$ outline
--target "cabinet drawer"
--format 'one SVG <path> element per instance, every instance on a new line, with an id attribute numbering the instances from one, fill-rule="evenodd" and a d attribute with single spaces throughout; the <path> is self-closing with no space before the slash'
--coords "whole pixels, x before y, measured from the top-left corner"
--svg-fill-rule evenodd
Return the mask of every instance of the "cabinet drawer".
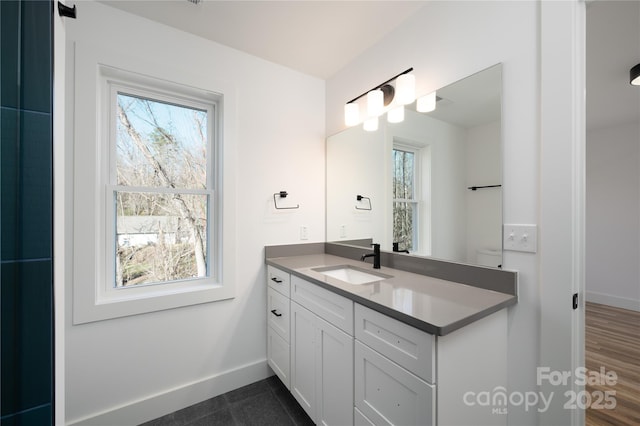
<path id="1" fill-rule="evenodd" d="M 268 310 L 267 314 L 268 318 L 268 326 L 274 329 L 287 343 L 289 342 L 290 324 L 290 310 L 289 299 L 272 288 L 268 288 Z"/>
<path id="2" fill-rule="evenodd" d="M 353 302 L 346 298 L 302 279 L 294 275 L 291 279 L 291 299 L 297 302 L 317 315 L 353 337 Z"/>
<path id="3" fill-rule="evenodd" d="M 281 293 L 289 298 L 290 292 L 290 274 L 283 271 L 270 265 L 267 265 L 267 279 L 268 285 Z"/>
<path id="4" fill-rule="evenodd" d="M 355 405 L 368 420 L 377 425 L 418 425 L 425 426 L 435 424 L 435 387 L 427 383 L 360 342 L 356 341 L 355 348 L 354 372 L 355 380 Z"/>
<path id="5" fill-rule="evenodd" d="M 268 341 L 267 354 L 268 364 L 273 370 L 287 388 L 290 389 L 290 345 L 272 328 L 268 326 L 267 335 Z"/>
<path id="6" fill-rule="evenodd" d="M 431 383 L 435 383 L 435 336 L 429 334 L 364 306 L 355 303 L 355 338 L 359 340 L 423 379 Z"/>

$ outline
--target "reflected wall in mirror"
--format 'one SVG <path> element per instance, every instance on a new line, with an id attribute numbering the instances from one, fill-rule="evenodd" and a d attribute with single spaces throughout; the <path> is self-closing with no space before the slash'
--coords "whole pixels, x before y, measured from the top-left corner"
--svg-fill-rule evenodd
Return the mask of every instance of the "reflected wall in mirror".
<path id="1" fill-rule="evenodd" d="M 381 117 L 379 130 L 372 132 L 364 131 L 361 126 L 349 128 L 327 139 L 327 241 L 349 243 L 354 240 L 370 239 L 381 244 L 383 250 L 392 251 L 395 242 L 397 250 L 450 261 L 496 267 L 502 264 L 502 207 L 501 80 L 502 66 L 498 64 L 438 90 L 436 110 L 428 113 L 415 112 L 415 103 L 406 107 L 404 122 L 393 124 Z"/>

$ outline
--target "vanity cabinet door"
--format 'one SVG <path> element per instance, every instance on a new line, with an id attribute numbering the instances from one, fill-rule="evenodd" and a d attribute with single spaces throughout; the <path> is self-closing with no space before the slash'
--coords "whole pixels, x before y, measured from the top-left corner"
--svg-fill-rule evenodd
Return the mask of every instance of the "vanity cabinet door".
<path id="1" fill-rule="evenodd" d="M 295 398 L 315 423 L 319 425 L 353 425 L 353 337 L 344 332 L 295 302 L 291 302 L 291 391 Z"/>
<path id="2" fill-rule="evenodd" d="M 354 338 L 321 318 L 317 318 L 318 329 L 317 333 L 318 369 L 318 418 L 315 424 L 322 425 L 353 425 L 353 368 Z"/>
<path id="3" fill-rule="evenodd" d="M 355 345 L 355 407 L 370 421 L 376 425 L 401 425 L 406 426 L 415 425 L 426 426 L 435 424 L 435 387 L 431 385 L 365 345 L 356 340 Z"/>
<path id="4" fill-rule="evenodd" d="M 312 420 L 316 418 L 316 346 L 315 316 L 309 311 L 292 301 L 290 306 L 291 324 L 291 392 L 295 398 Z"/>
<path id="5" fill-rule="evenodd" d="M 272 327 L 268 327 L 267 332 L 267 360 L 269 365 L 273 370 L 285 386 L 290 389 L 290 344 L 281 337 Z"/>

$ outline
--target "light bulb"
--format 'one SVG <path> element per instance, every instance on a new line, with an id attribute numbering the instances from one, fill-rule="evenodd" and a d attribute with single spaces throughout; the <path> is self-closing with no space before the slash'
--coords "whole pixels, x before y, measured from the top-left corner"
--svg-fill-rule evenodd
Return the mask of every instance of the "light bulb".
<path id="1" fill-rule="evenodd" d="M 370 91 L 367 95 L 367 112 L 370 117 L 376 117 L 380 116 L 383 112 L 384 108 L 384 96 L 382 90 L 378 89 Z"/>
<path id="2" fill-rule="evenodd" d="M 405 111 L 404 105 L 400 105 L 388 111 L 387 115 L 387 119 L 389 123 L 399 123 L 403 121 L 404 119 L 404 109 Z"/>
<path id="3" fill-rule="evenodd" d="M 345 114 L 345 126 L 353 126 L 359 123 L 359 106 L 356 102 L 346 103 L 344 110 Z"/>
<path id="4" fill-rule="evenodd" d="M 378 128 L 378 117 L 374 117 L 368 119 L 364 121 L 363 127 L 365 131 L 376 131 Z"/>
<path id="5" fill-rule="evenodd" d="M 430 112 L 436 110 L 436 91 L 429 94 L 418 98 L 416 108 L 417 112 Z"/>
<path id="6" fill-rule="evenodd" d="M 402 105 L 406 105 L 410 104 L 415 101 L 416 97 L 415 92 L 415 76 L 411 74 L 403 74 L 396 79 L 395 99 L 397 103 Z"/>

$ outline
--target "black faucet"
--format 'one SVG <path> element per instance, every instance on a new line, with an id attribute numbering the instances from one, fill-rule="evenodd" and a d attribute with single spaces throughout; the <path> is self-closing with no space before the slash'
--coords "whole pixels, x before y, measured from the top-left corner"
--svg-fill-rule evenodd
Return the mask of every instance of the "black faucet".
<path id="1" fill-rule="evenodd" d="M 400 250 L 399 247 L 399 243 L 397 242 L 393 242 L 393 252 L 396 252 L 409 253 L 409 251 L 405 249 L 406 250 Z"/>
<path id="2" fill-rule="evenodd" d="M 380 269 L 380 244 L 374 243 L 372 245 L 374 249 L 373 253 L 363 254 L 361 258 L 362 261 L 369 257 L 373 257 L 374 259 L 373 264 L 373 268 L 376 269 Z"/>

